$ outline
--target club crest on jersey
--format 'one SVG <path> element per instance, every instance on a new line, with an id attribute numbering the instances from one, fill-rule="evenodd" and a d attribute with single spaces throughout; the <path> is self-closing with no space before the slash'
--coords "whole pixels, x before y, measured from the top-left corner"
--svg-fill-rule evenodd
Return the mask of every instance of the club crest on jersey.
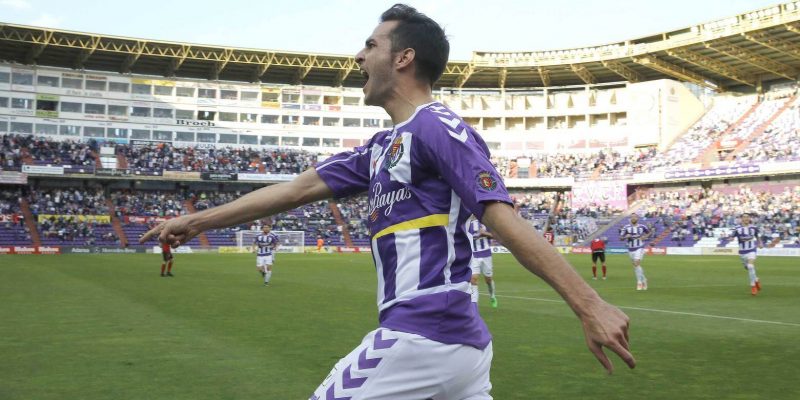
<path id="1" fill-rule="evenodd" d="M 387 169 L 391 169 L 398 164 L 404 153 L 403 137 L 399 136 L 393 141 L 387 154 L 386 153 L 385 165 Z"/>
<path id="2" fill-rule="evenodd" d="M 497 188 L 497 182 L 491 173 L 487 171 L 483 171 L 478 174 L 477 182 L 479 186 L 485 190 L 492 191 Z"/>

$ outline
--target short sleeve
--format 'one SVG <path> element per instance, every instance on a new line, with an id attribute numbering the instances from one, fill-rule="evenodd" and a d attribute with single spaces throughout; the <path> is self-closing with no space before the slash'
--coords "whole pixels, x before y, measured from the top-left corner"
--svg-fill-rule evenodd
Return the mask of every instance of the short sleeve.
<path id="1" fill-rule="evenodd" d="M 357 147 L 350 151 L 340 153 L 330 157 L 316 166 L 316 171 L 320 177 L 333 192 L 335 198 L 342 198 L 363 192 L 367 190 L 369 185 L 369 176 L 370 150 L 373 140 L 363 146 Z"/>
<path id="2" fill-rule="evenodd" d="M 447 124 L 434 115 L 428 115 L 424 131 L 414 134 L 414 143 L 419 146 L 420 161 L 439 174 L 459 196 L 464 207 L 482 221 L 486 202 L 495 201 L 503 202 L 513 206 L 513 203 L 502 180 L 489 159 L 489 152 L 484 142 L 473 129 L 460 120 L 457 125 Z M 450 123 L 457 121 L 451 118 Z"/>

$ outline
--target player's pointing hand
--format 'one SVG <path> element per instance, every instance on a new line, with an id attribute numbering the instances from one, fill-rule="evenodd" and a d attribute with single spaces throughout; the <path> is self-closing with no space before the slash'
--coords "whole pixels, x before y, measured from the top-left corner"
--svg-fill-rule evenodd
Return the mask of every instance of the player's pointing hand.
<path id="1" fill-rule="evenodd" d="M 154 228 L 147 232 L 139 239 L 139 244 L 144 243 L 155 236 L 162 243 L 166 243 L 174 248 L 186 243 L 201 232 L 190 225 L 190 216 L 182 216 L 182 217 L 171 219 L 161 223 Z"/>

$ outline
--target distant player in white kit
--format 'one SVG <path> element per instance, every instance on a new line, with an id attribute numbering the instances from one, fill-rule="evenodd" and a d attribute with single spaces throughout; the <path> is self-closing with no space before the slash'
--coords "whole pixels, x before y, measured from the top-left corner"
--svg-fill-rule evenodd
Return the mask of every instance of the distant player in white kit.
<path id="1" fill-rule="evenodd" d="M 638 224 L 639 216 L 635 213 L 630 216 L 630 223 L 624 226 L 620 231 L 620 237 L 626 240 L 628 249 L 629 256 L 632 262 L 637 282 L 636 290 L 640 291 L 648 289 L 648 282 L 641 264 L 644 254 L 645 241 L 650 237 L 651 233 L 650 229 L 646 226 Z"/>
<path id="2" fill-rule="evenodd" d="M 394 128 L 376 133 L 368 142 L 352 151 L 336 154 L 288 182 L 272 185 L 250 193 L 233 202 L 165 222 L 143 236 L 143 241 L 154 235 L 176 247 L 205 230 L 241 223 L 332 197 L 339 198 L 366 192 L 369 197 L 368 223 L 377 278 L 378 328 L 368 333 L 353 351 L 339 361 L 310 398 L 316 400 L 491 400 L 490 368 L 493 355 L 491 334 L 471 298 L 471 239 L 465 228 L 467 218 L 474 214 L 510 251 L 524 267 L 544 280 L 563 297 L 580 320 L 589 349 L 609 372 L 613 368 L 602 347 L 612 350 L 632 369 L 636 362 L 629 351 L 628 316 L 603 300 L 533 228 L 530 223 L 517 215 L 502 180 L 490 161 L 488 147 L 479 134 L 451 110 L 433 99 L 432 88 L 446 68 L 450 46 L 442 28 L 433 20 L 409 6 L 398 4 L 387 10 L 355 59 L 366 79 L 364 104 L 381 107 L 392 117 Z"/>
<path id="3" fill-rule="evenodd" d="M 257 254 L 256 260 L 257 268 L 261 273 L 264 280 L 264 285 L 268 287 L 272 273 L 272 266 L 274 262 L 274 253 L 279 244 L 279 239 L 277 235 L 271 232 L 271 227 L 265 224 L 262 228 L 262 234 L 258 235 L 254 240 L 254 248 Z"/>
<path id="4" fill-rule="evenodd" d="M 751 224 L 751 215 L 747 213 L 741 215 L 740 220 L 741 224 L 735 227 L 731 232 L 730 237 L 735 237 L 738 241 L 740 258 L 745 270 L 748 271 L 751 289 L 751 294 L 754 296 L 758 294 L 761 289 L 760 281 L 756 274 L 755 264 L 757 248 L 762 248 L 763 244 L 759 237 L 759 229 Z"/>
<path id="5" fill-rule="evenodd" d="M 478 284 L 479 276 L 483 275 L 488 288 L 490 299 L 490 304 L 493 308 L 497 308 L 498 304 L 493 276 L 493 267 L 490 240 L 493 236 L 486 228 L 475 216 L 471 216 L 467 223 L 467 230 L 472 238 L 472 260 L 470 266 L 472 271 L 471 284 L 473 287 L 473 302 L 478 302 Z"/>

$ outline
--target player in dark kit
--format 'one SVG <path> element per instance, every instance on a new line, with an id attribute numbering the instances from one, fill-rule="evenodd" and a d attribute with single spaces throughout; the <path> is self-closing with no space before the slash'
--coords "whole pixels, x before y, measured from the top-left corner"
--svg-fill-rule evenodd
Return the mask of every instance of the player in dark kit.
<path id="1" fill-rule="evenodd" d="M 161 277 L 173 277 L 174 275 L 170 272 L 173 264 L 173 255 L 171 250 L 171 246 L 167 243 L 162 243 L 161 248 L 162 246 L 162 253 L 163 261 L 161 267 Z M 166 273 L 164 272 L 166 267 Z"/>
<path id="2" fill-rule="evenodd" d="M 600 238 L 596 238 L 591 242 L 590 247 L 592 251 L 592 269 L 593 279 L 596 280 L 597 278 L 597 260 L 599 259 L 602 264 L 602 279 L 606 281 L 606 276 L 607 268 L 606 270 L 605 251 L 605 242 Z"/>

